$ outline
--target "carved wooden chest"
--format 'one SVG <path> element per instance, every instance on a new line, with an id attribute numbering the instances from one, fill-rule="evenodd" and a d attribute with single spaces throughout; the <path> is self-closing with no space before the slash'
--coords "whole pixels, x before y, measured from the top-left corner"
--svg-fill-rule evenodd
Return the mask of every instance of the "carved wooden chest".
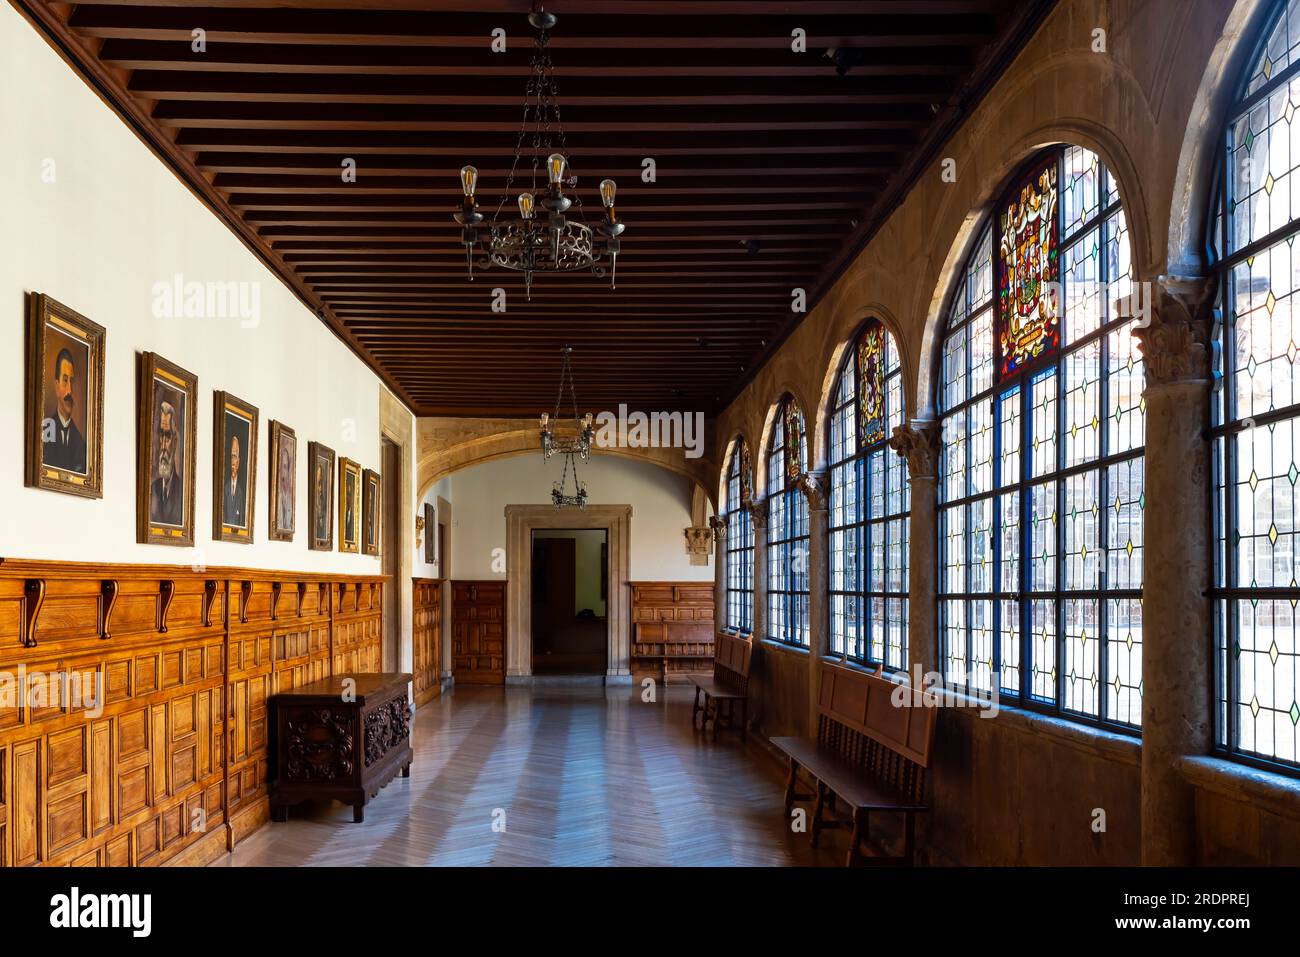
<path id="1" fill-rule="evenodd" d="M 412 754 L 409 738 L 411 712 L 407 691 L 413 675 L 394 673 L 367 673 L 336 675 L 271 696 L 270 801 L 273 821 L 287 821 L 288 806 L 310 799 L 335 799 L 352 805 L 354 822 L 363 821 L 365 803 L 399 772 L 408 778 Z"/>

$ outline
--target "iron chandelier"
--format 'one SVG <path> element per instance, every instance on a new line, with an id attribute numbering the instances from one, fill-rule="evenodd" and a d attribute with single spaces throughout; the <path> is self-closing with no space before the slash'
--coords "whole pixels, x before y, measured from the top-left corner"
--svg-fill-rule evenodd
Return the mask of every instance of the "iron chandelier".
<path id="1" fill-rule="evenodd" d="M 468 164 L 459 171 L 464 198 L 454 218 L 462 227 L 462 242 L 466 250 L 468 277 L 472 282 L 476 249 L 487 253 L 479 262 L 486 267 L 493 264 L 523 273 L 526 293 L 530 299 L 533 273 L 562 273 L 588 268 L 603 277 L 606 267 L 596 265 L 603 255 L 608 255 L 610 287 L 615 288 L 616 261 L 624 228 L 615 211 L 616 182 L 607 178 L 598 184 L 605 217 L 593 228 L 584 221 L 581 198 L 576 191 L 565 195 L 566 184 L 572 191 L 577 182 L 565 154 L 566 139 L 560 116 L 553 65 L 548 47 L 548 33 L 558 19 L 535 3 L 529 20 L 537 33 L 524 100 L 524 113 L 503 196 L 489 223 L 476 204 L 477 168 Z M 532 174 L 531 188 L 515 197 L 519 218 L 504 213 L 521 159 L 527 154 L 531 158 Z M 538 197 L 538 175 L 544 168 L 546 179 L 544 190 Z M 531 147 L 524 148 L 531 128 Z"/>
<path id="2" fill-rule="evenodd" d="M 561 479 L 553 485 L 552 500 L 557 509 L 566 505 L 585 508 L 587 491 L 577 474 L 577 461 L 589 462 L 594 434 L 592 413 L 587 413 L 579 419 L 573 375 L 570 358 L 573 349 L 567 343 L 562 349 L 562 365 L 560 383 L 553 418 L 554 425 L 558 426 L 565 389 L 567 384 L 573 412 L 574 434 L 570 437 L 560 438 L 556 436 L 552 423 L 552 414 L 542 413 L 540 417 L 540 441 L 545 460 L 556 454 L 563 454 L 565 462 Z M 573 492 L 569 493 L 565 488 L 572 473 Z"/>

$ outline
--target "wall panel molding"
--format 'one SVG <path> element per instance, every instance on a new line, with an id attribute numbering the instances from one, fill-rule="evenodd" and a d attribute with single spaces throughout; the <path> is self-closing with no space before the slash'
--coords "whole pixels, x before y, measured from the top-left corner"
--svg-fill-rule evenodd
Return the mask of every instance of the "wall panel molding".
<path id="1" fill-rule="evenodd" d="M 0 865 L 200 865 L 218 857 L 268 820 L 267 702 L 271 694 L 337 673 L 379 669 L 384 577 L 161 565 L 117 565 L 0 559 Z"/>

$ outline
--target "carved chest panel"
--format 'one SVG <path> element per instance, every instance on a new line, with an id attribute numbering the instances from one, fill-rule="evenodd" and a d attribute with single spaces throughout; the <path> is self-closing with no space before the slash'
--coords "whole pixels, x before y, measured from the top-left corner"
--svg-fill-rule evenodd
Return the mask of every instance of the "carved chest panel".
<path id="1" fill-rule="evenodd" d="M 311 683 L 271 697 L 273 719 L 271 804 L 274 819 L 286 820 L 288 807 L 306 799 L 335 799 L 354 805 L 354 820 L 361 820 L 365 803 L 399 772 L 409 777 L 411 709 L 408 692 L 411 674 L 343 674 Z"/>

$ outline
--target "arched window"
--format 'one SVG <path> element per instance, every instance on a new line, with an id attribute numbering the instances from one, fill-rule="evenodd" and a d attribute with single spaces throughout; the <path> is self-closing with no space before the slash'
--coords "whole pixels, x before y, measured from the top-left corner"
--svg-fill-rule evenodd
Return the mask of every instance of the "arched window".
<path id="1" fill-rule="evenodd" d="M 940 467 L 940 634 L 946 681 L 985 694 L 996 690 L 1016 703 L 1099 723 L 1136 729 L 1141 715 L 1141 621 L 1144 410 L 1144 371 L 1131 326 L 1115 304 L 1131 296 L 1129 237 L 1116 183 L 1094 153 L 1064 145 L 1042 152 L 1019 173 L 984 226 L 951 302 L 941 368 L 942 452 Z"/>
<path id="2" fill-rule="evenodd" d="M 1300 123 L 1300 3 L 1291 0 L 1268 30 L 1228 120 L 1217 210 L 1210 245 L 1218 269 L 1222 383 L 1213 395 L 1216 534 L 1216 730 L 1218 746 L 1229 754 L 1295 771 L 1300 765 L 1300 649 L 1297 645 L 1297 604 L 1300 600 L 1300 378 L 1296 363 L 1300 355 L 1300 309 L 1293 296 L 1300 281 L 1300 248 L 1293 244 L 1300 227 L 1300 176 L 1294 181 Z"/>
<path id="3" fill-rule="evenodd" d="M 752 486 L 752 472 L 749 452 L 743 436 L 738 436 L 735 440 L 727 472 L 726 517 L 726 530 L 724 538 L 726 551 L 726 589 L 727 601 L 726 626 L 735 631 L 748 634 L 752 631 L 753 611 L 753 574 L 754 540 L 751 516 L 747 508 L 750 501 Z"/>
<path id="4" fill-rule="evenodd" d="M 829 651 L 866 664 L 883 663 L 894 670 L 907 668 L 907 560 L 910 498 L 905 463 L 886 443 L 894 427 L 903 423 L 903 391 L 900 360 L 892 336 L 878 320 L 869 321 L 849 349 L 834 389 L 834 407 L 831 413 L 828 456 L 830 464 L 830 637 Z"/>
<path id="5" fill-rule="evenodd" d="M 768 516 L 767 557 L 768 567 L 767 590 L 768 613 L 766 626 L 769 637 L 775 640 L 805 647 L 809 646 L 809 520 L 807 499 L 797 485 L 797 478 L 807 470 L 807 445 L 804 432 L 804 419 L 796 401 L 787 396 L 781 403 L 772 426 L 767 454 L 767 492 Z"/>

